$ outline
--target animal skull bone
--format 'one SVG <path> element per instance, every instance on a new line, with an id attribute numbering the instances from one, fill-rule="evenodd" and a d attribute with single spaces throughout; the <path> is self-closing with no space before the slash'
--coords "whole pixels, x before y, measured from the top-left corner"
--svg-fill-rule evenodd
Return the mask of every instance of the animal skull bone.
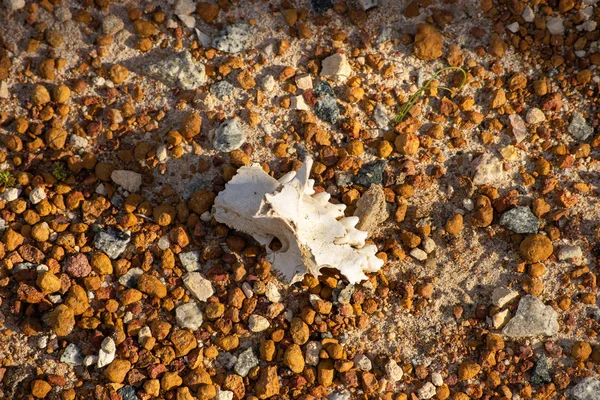
<path id="1" fill-rule="evenodd" d="M 307 157 L 298 172 L 291 171 L 277 180 L 269 175 L 257 164 L 240 168 L 237 173 L 227 184 L 225 190 L 219 193 L 214 204 L 214 217 L 218 221 L 252 236 L 267 249 L 267 258 L 284 279 L 292 283 L 301 280 L 305 274 L 319 275 L 322 268 L 335 268 L 353 284 L 367 279 L 366 272 L 375 272 L 382 267 L 384 261 L 375 256 L 377 249 L 375 245 L 364 245 L 368 233 L 354 228 L 360 219 L 354 216 L 344 217 L 345 205 L 329 203 L 330 196 L 327 192 L 314 193 L 314 181 L 309 176 L 313 160 Z M 275 237 L 281 242 L 281 248 L 275 251 L 268 247 Z"/>

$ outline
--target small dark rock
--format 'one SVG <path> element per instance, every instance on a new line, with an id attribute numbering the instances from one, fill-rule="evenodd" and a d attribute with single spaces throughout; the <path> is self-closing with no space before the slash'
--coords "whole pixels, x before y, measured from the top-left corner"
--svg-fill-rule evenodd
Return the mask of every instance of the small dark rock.
<path id="1" fill-rule="evenodd" d="M 138 397 L 135 389 L 133 386 L 127 385 L 118 390 L 117 393 L 122 396 L 122 400 L 138 400 Z"/>
<path id="2" fill-rule="evenodd" d="M 334 124 L 338 121 L 340 114 L 339 108 L 336 101 L 335 97 L 329 95 L 321 96 L 315 105 L 314 111 L 318 118 L 329 123 Z"/>
<path id="3" fill-rule="evenodd" d="M 383 174 L 387 164 L 386 161 L 376 161 L 363 166 L 353 180 L 354 183 L 368 188 L 373 184 L 382 184 L 383 180 Z"/>
<path id="4" fill-rule="evenodd" d="M 325 81 L 319 81 L 315 86 L 313 90 L 314 94 L 318 97 L 323 96 L 331 96 L 335 97 L 335 94 L 330 84 Z"/>
<path id="5" fill-rule="evenodd" d="M 311 2 L 313 10 L 320 13 L 323 12 L 327 11 L 328 9 L 333 7 L 332 1 L 330 0 L 312 0 Z"/>
<path id="6" fill-rule="evenodd" d="M 549 369 L 548 364 L 547 358 L 545 354 L 542 354 L 537 361 L 531 372 L 530 381 L 533 384 L 537 385 L 541 385 L 552 382 L 552 380 Z"/>

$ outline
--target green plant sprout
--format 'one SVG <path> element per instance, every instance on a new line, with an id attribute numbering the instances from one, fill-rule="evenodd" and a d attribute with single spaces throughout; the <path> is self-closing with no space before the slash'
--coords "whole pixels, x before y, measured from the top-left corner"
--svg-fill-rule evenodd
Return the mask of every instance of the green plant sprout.
<path id="1" fill-rule="evenodd" d="M 59 181 L 63 181 L 68 178 L 69 174 L 65 169 L 64 165 L 61 163 L 56 163 L 52 171 L 52 175 Z"/>
<path id="2" fill-rule="evenodd" d="M 11 172 L 7 170 L 3 170 L 5 171 L 0 171 L 0 186 L 11 186 L 15 184 L 15 179 Z"/>
<path id="3" fill-rule="evenodd" d="M 408 113 L 412 107 L 420 97 L 429 87 L 432 82 L 437 79 L 439 75 L 447 71 L 454 70 L 460 71 L 463 75 L 463 79 L 461 85 L 458 87 L 457 92 L 461 90 L 465 84 L 467 79 L 467 75 L 465 70 L 460 67 L 454 67 L 446 67 L 439 70 L 418 90 L 413 94 L 405 104 L 403 104 L 398 113 L 394 119 L 394 123 L 397 124 L 401 122 L 405 117 Z M 438 89 L 443 89 L 451 93 L 452 98 L 455 94 L 455 91 L 449 87 L 443 86 L 437 86 Z"/>

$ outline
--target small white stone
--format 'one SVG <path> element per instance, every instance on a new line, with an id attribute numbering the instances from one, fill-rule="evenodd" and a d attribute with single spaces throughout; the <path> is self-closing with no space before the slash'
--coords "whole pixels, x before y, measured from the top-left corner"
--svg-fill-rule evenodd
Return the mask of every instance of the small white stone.
<path id="1" fill-rule="evenodd" d="M 166 23 L 167 30 L 168 29 L 177 29 L 178 27 L 178 22 L 171 18 L 169 18 Z"/>
<path id="2" fill-rule="evenodd" d="M 97 368 L 102 368 L 110 364 L 114 360 L 116 352 L 116 345 L 114 341 L 111 337 L 106 337 L 101 344 L 101 346 L 98 357 L 97 364 Z"/>
<path id="3" fill-rule="evenodd" d="M 179 254 L 179 258 L 182 265 L 188 272 L 193 272 L 199 270 L 201 266 L 200 261 L 200 255 L 199 251 L 191 251 L 187 252 L 183 252 Z"/>
<path id="4" fill-rule="evenodd" d="M 226 390 L 222 390 L 218 389 L 217 395 L 215 398 L 215 400 L 233 400 L 234 396 L 234 393 L 231 391 Z"/>
<path id="5" fill-rule="evenodd" d="M 442 375 L 438 372 L 435 372 L 431 374 L 431 380 L 434 385 L 438 387 L 442 386 L 444 383 Z"/>
<path id="6" fill-rule="evenodd" d="M 5 99 L 9 98 L 10 95 L 6 81 L 0 81 L 0 98 L 4 98 Z"/>
<path id="7" fill-rule="evenodd" d="M 364 11 L 366 11 L 379 5 L 379 0 L 359 0 L 359 3 Z"/>
<path id="8" fill-rule="evenodd" d="M 509 116 L 509 120 L 512 130 L 512 131 L 517 143 L 519 143 L 525 139 L 527 134 L 527 130 L 523 118 L 517 114 L 513 114 Z"/>
<path id="9" fill-rule="evenodd" d="M 152 333 L 150 328 L 147 326 L 143 326 L 138 332 L 138 340 L 140 343 L 144 343 L 144 342 L 152 337 Z"/>
<path id="10" fill-rule="evenodd" d="M 372 364 L 371 360 L 365 355 L 363 354 L 359 354 L 354 357 L 354 363 L 357 367 L 363 371 L 370 371 L 372 368 Z"/>
<path id="11" fill-rule="evenodd" d="M 183 276 L 183 283 L 186 288 L 194 297 L 200 301 L 205 302 L 214 294 L 214 289 L 211 282 L 203 277 L 199 272 L 190 272 Z"/>
<path id="12" fill-rule="evenodd" d="M 40 203 L 42 200 L 46 199 L 46 194 L 43 188 L 38 186 L 31 190 L 31 191 L 29 195 L 29 199 L 31 203 L 35 205 L 36 204 Z"/>
<path id="13" fill-rule="evenodd" d="M 117 16 L 112 14 L 107 16 L 102 19 L 102 27 L 105 34 L 109 34 L 113 35 L 121 31 L 124 27 L 124 22 Z"/>
<path id="14" fill-rule="evenodd" d="M 509 318 L 509 309 L 505 309 L 495 314 L 492 318 L 492 324 L 495 329 L 500 329 L 508 322 Z"/>
<path id="15" fill-rule="evenodd" d="M 500 153 L 505 160 L 509 161 L 513 161 L 517 159 L 519 154 L 519 151 L 517 147 L 512 145 L 508 145 L 500 149 Z"/>
<path id="16" fill-rule="evenodd" d="M 98 359 L 98 356 L 94 355 L 87 355 L 83 360 L 83 365 L 87 367 L 91 366 L 97 363 Z"/>
<path id="17" fill-rule="evenodd" d="M 44 264 L 40 264 L 35 267 L 36 272 L 39 274 L 43 272 L 45 272 L 49 270 L 48 266 Z"/>
<path id="18" fill-rule="evenodd" d="M 486 153 L 474 160 L 473 164 L 475 171 L 473 182 L 476 185 L 498 185 L 504 180 L 505 174 L 503 162 L 496 157 L 488 153 Z"/>
<path id="19" fill-rule="evenodd" d="M 254 314 L 253 314 L 249 316 L 248 321 L 249 328 L 251 332 L 255 332 L 256 333 L 261 332 L 269 328 L 270 324 L 268 319 L 262 316 Z"/>
<path id="20" fill-rule="evenodd" d="M 198 39 L 200 43 L 204 48 L 208 48 L 211 46 L 212 40 L 208 35 L 196 28 L 195 27 L 195 32 Z"/>
<path id="21" fill-rule="evenodd" d="M 210 211 L 205 211 L 200 217 L 200 219 L 204 222 L 210 222 L 212 219 L 212 215 Z"/>
<path id="22" fill-rule="evenodd" d="M 426 400 L 431 399 L 436 393 L 436 388 L 431 382 L 427 382 L 418 390 L 417 394 L 419 399 Z"/>
<path id="23" fill-rule="evenodd" d="M 373 112 L 373 119 L 377 125 L 380 129 L 387 129 L 389 126 L 389 121 L 390 121 L 388 113 L 385 107 L 382 103 L 377 103 L 377 104 Z"/>
<path id="24" fill-rule="evenodd" d="M 74 343 L 70 343 L 65 349 L 63 353 L 60 358 L 60 361 L 69 365 L 73 366 L 77 366 L 82 364 L 83 360 L 83 355 L 78 347 Z"/>
<path id="25" fill-rule="evenodd" d="M 295 80 L 297 88 L 303 90 L 308 90 L 313 88 L 313 84 L 312 79 L 310 75 L 305 73 L 303 74 L 299 74 L 295 76 Z"/>
<path id="26" fill-rule="evenodd" d="M 244 282 L 241 288 L 247 298 L 251 298 L 255 295 L 251 286 L 248 282 Z"/>
<path id="27" fill-rule="evenodd" d="M 74 134 L 69 136 L 69 144 L 74 148 L 79 150 L 87 148 L 89 141 L 85 138 Z"/>
<path id="28" fill-rule="evenodd" d="M 64 23 L 72 19 L 72 15 L 68 7 L 64 5 L 55 8 L 54 11 L 54 15 L 58 22 L 63 23 Z"/>
<path id="29" fill-rule="evenodd" d="M 506 26 L 507 30 L 508 30 L 513 33 L 517 33 L 519 30 L 519 23 L 515 21 L 515 22 L 512 23 Z"/>
<path id="30" fill-rule="evenodd" d="M 595 30 L 596 30 L 597 24 L 597 22 L 592 20 L 588 20 L 581 24 L 576 27 L 578 31 L 582 31 L 591 32 Z"/>
<path id="31" fill-rule="evenodd" d="M 583 257 L 583 253 L 581 249 L 581 247 L 573 245 L 562 245 L 558 250 L 558 258 L 560 261 L 564 261 L 572 259 L 581 258 Z"/>
<path id="32" fill-rule="evenodd" d="M 275 318 L 279 315 L 284 311 L 285 307 L 282 303 L 273 303 L 268 306 L 267 311 L 267 315 L 272 316 L 270 317 Z"/>
<path id="33" fill-rule="evenodd" d="M 162 145 L 157 148 L 156 153 L 157 160 L 161 163 L 163 163 L 167 161 L 168 159 L 168 154 L 167 147 L 164 145 Z"/>
<path id="34" fill-rule="evenodd" d="M 492 303 L 498 307 L 502 308 L 509 303 L 515 299 L 519 296 L 519 292 L 503 287 L 497 287 L 492 293 Z"/>
<path id="35" fill-rule="evenodd" d="M 401 367 L 392 359 L 390 359 L 385 365 L 384 369 L 385 367 L 386 376 L 389 380 L 393 382 L 397 382 L 401 380 L 403 376 L 403 371 Z"/>
<path id="36" fill-rule="evenodd" d="M 533 22 L 535 18 L 535 15 L 533 10 L 528 4 L 523 10 L 521 17 L 527 22 Z"/>
<path id="37" fill-rule="evenodd" d="M 195 301 L 191 301 L 180 306 L 176 308 L 176 322 L 179 327 L 188 329 L 195 330 L 199 329 L 203 321 L 203 317 L 200 309 Z"/>
<path id="38" fill-rule="evenodd" d="M 563 19 L 559 17 L 554 17 L 549 19 L 546 25 L 546 27 L 550 33 L 551 34 L 562 35 L 564 34 L 564 30 Z"/>
<path id="39" fill-rule="evenodd" d="M 422 244 L 423 250 L 428 254 L 432 253 L 435 249 L 436 248 L 436 244 L 434 240 L 430 237 L 425 237 L 425 239 L 423 239 Z"/>
<path id="40" fill-rule="evenodd" d="M 47 347 L 48 341 L 49 340 L 47 336 L 41 336 L 38 340 L 37 344 L 38 348 L 43 349 L 44 349 Z"/>
<path id="41" fill-rule="evenodd" d="M 177 16 L 183 23 L 185 27 L 190 28 L 194 28 L 196 24 L 196 21 L 194 17 L 189 15 L 177 15 Z"/>
<path id="42" fill-rule="evenodd" d="M 105 85 L 106 81 L 103 77 L 99 76 L 95 76 L 92 78 L 92 82 L 95 87 L 101 87 Z"/>
<path id="43" fill-rule="evenodd" d="M 427 259 L 427 254 L 424 250 L 417 248 L 415 248 L 411 250 L 410 253 L 411 256 L 419 261 L 423 261 Z"/>
<path id="44" fill-rule="evenodd" d="M 350 77 L 352 70 L 350 65 L 345 55 L 337 53 L 325 58 L 322 62 L 322 69 L 319 76 L 329 77 L 333 78 L 339 81 L 342 81 Z"/>
<path id="45" fill-rule="evenodd" d="M 118 185 L 129 192 L 138 192 L 142 184 L 142 175 L 133 171 L 123 170 L 114 170 L 111 175 L 111 180 Z"/>
<path id="46" fill-rule="evenodd" d="M 275 303 L 279 303 L 281 300 L 281 295 L 276 285 L 271 281 L 266 284 L 265 295 L 270 302 Z"/>
<path id="47" fill-rule="evenodd" d="M 107 190 L 104 184 L 102 183 L 101 183 L 96 187 L 95 192 L 98 194 L 104 196 L 107 194 Z"/>
<path id="48" fill-rule="evenodd" d="M 544 112 L 538 108 L 534 107 L 531 107 L 527 112 L 526 117 L 526 121 L 530 124 L 538 124 L 544 122 L 546 119 Z"/>
<path id="49" fill-rule="evenodd" d="M 174 11 L 173 11 L 175 15 L 187 15 L 191 14 L 195 11 L 196 7 L 193 1 L 189 0 L 176 0 L 174 7 Z"/>
<path id="50" fill-rule="evenodd" d="M 262 82 L 262 86 L 266 93 L 267 92 L 271 92 L 274 90 L 276 83 L 275 79 L 272 75 L 268 75 L 263 78 Z"/>
<path id="51" fill-rule="evenodd" d="M 6 230 L 7 225 L 6 221 L 2 218 L 0 218 L 0 232 L 2 232 Z M 44 221 L 43 223 L 45 223 Z M 46 224 L 47 226 L 47 223 Z"/>
<path id="52" fill-rule="evenodd" d="M 474 204 L 472 199 L 470 198 L 466 198 L 462 200 L 463 206 L 467 211 L 472 211 L 474 208 Z"/>
<path id="53" fill-rule="evenodd" d="M 16 11 L 24 7 L 25 7 L 25 0 L 4 0 L 4 5 L 10 13 L 11 12 Z"/>
<path id="54" fill-rule="evenodd" d="M 319 362 L 319 354 L 322 348 L 322 344 L 317 341 L 311 341 L 306 344 L 305 349 L 306 347 L 305 354 L 305 361 L 306 365 L 313 366 L 317 366 Z"/>
<path id="55" fill-rule="evenodd" d="M 291 97 L 290 108 L 294 110 L 306 110 L 304 111 L 310 110 L 310 108 L 306 103 L 303 96 L 302 95 L 299 95 Z"/>
<path id="56" fill-rule="evenodd" d="M 594 13 L 594 7 L 590 6 L 586 7 L 585 7 L 579 10 L 579 13 L 585 21 L 593 17 Z"/>
<path id="57" fill-rule="evenodd" d="M 13 187 L 10 187 L 5 190 L 0 197 L 1 199 L 7 201 L 5 202 L 10 202 L 16 200 L 21 192 L 21 190 Z"/>

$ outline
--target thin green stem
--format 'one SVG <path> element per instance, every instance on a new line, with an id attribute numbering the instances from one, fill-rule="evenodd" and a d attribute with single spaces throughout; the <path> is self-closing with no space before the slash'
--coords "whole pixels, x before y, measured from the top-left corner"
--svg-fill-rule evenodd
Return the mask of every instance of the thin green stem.
<path id="1" fill-rule="evenodd" d="M 439 75 L 447 71 L 454 70 L 460 71 L 463 75 L 463 79 L 461 84 L 456 91 L 461 91 L 467 80 L 467 76 L 466 72 L 463 68 L 459 67 L 450 67 L 446 67 L 439 70 L 425 83 L 425 85 L 415 92 L 409 99 L 406 103 L 402 105 L 398 113 L 394 119 L 394 123 L 398 123 L 402 121 L 408 113 L 412 107 L 420 97 L 429 87 L 432 82 L 437 79 Z M 438 89 L 442 89 L 450 92 L 452 98 L 455 94 L 455 91 L 452 89 L 445 86 L 438 86 Z"/>

